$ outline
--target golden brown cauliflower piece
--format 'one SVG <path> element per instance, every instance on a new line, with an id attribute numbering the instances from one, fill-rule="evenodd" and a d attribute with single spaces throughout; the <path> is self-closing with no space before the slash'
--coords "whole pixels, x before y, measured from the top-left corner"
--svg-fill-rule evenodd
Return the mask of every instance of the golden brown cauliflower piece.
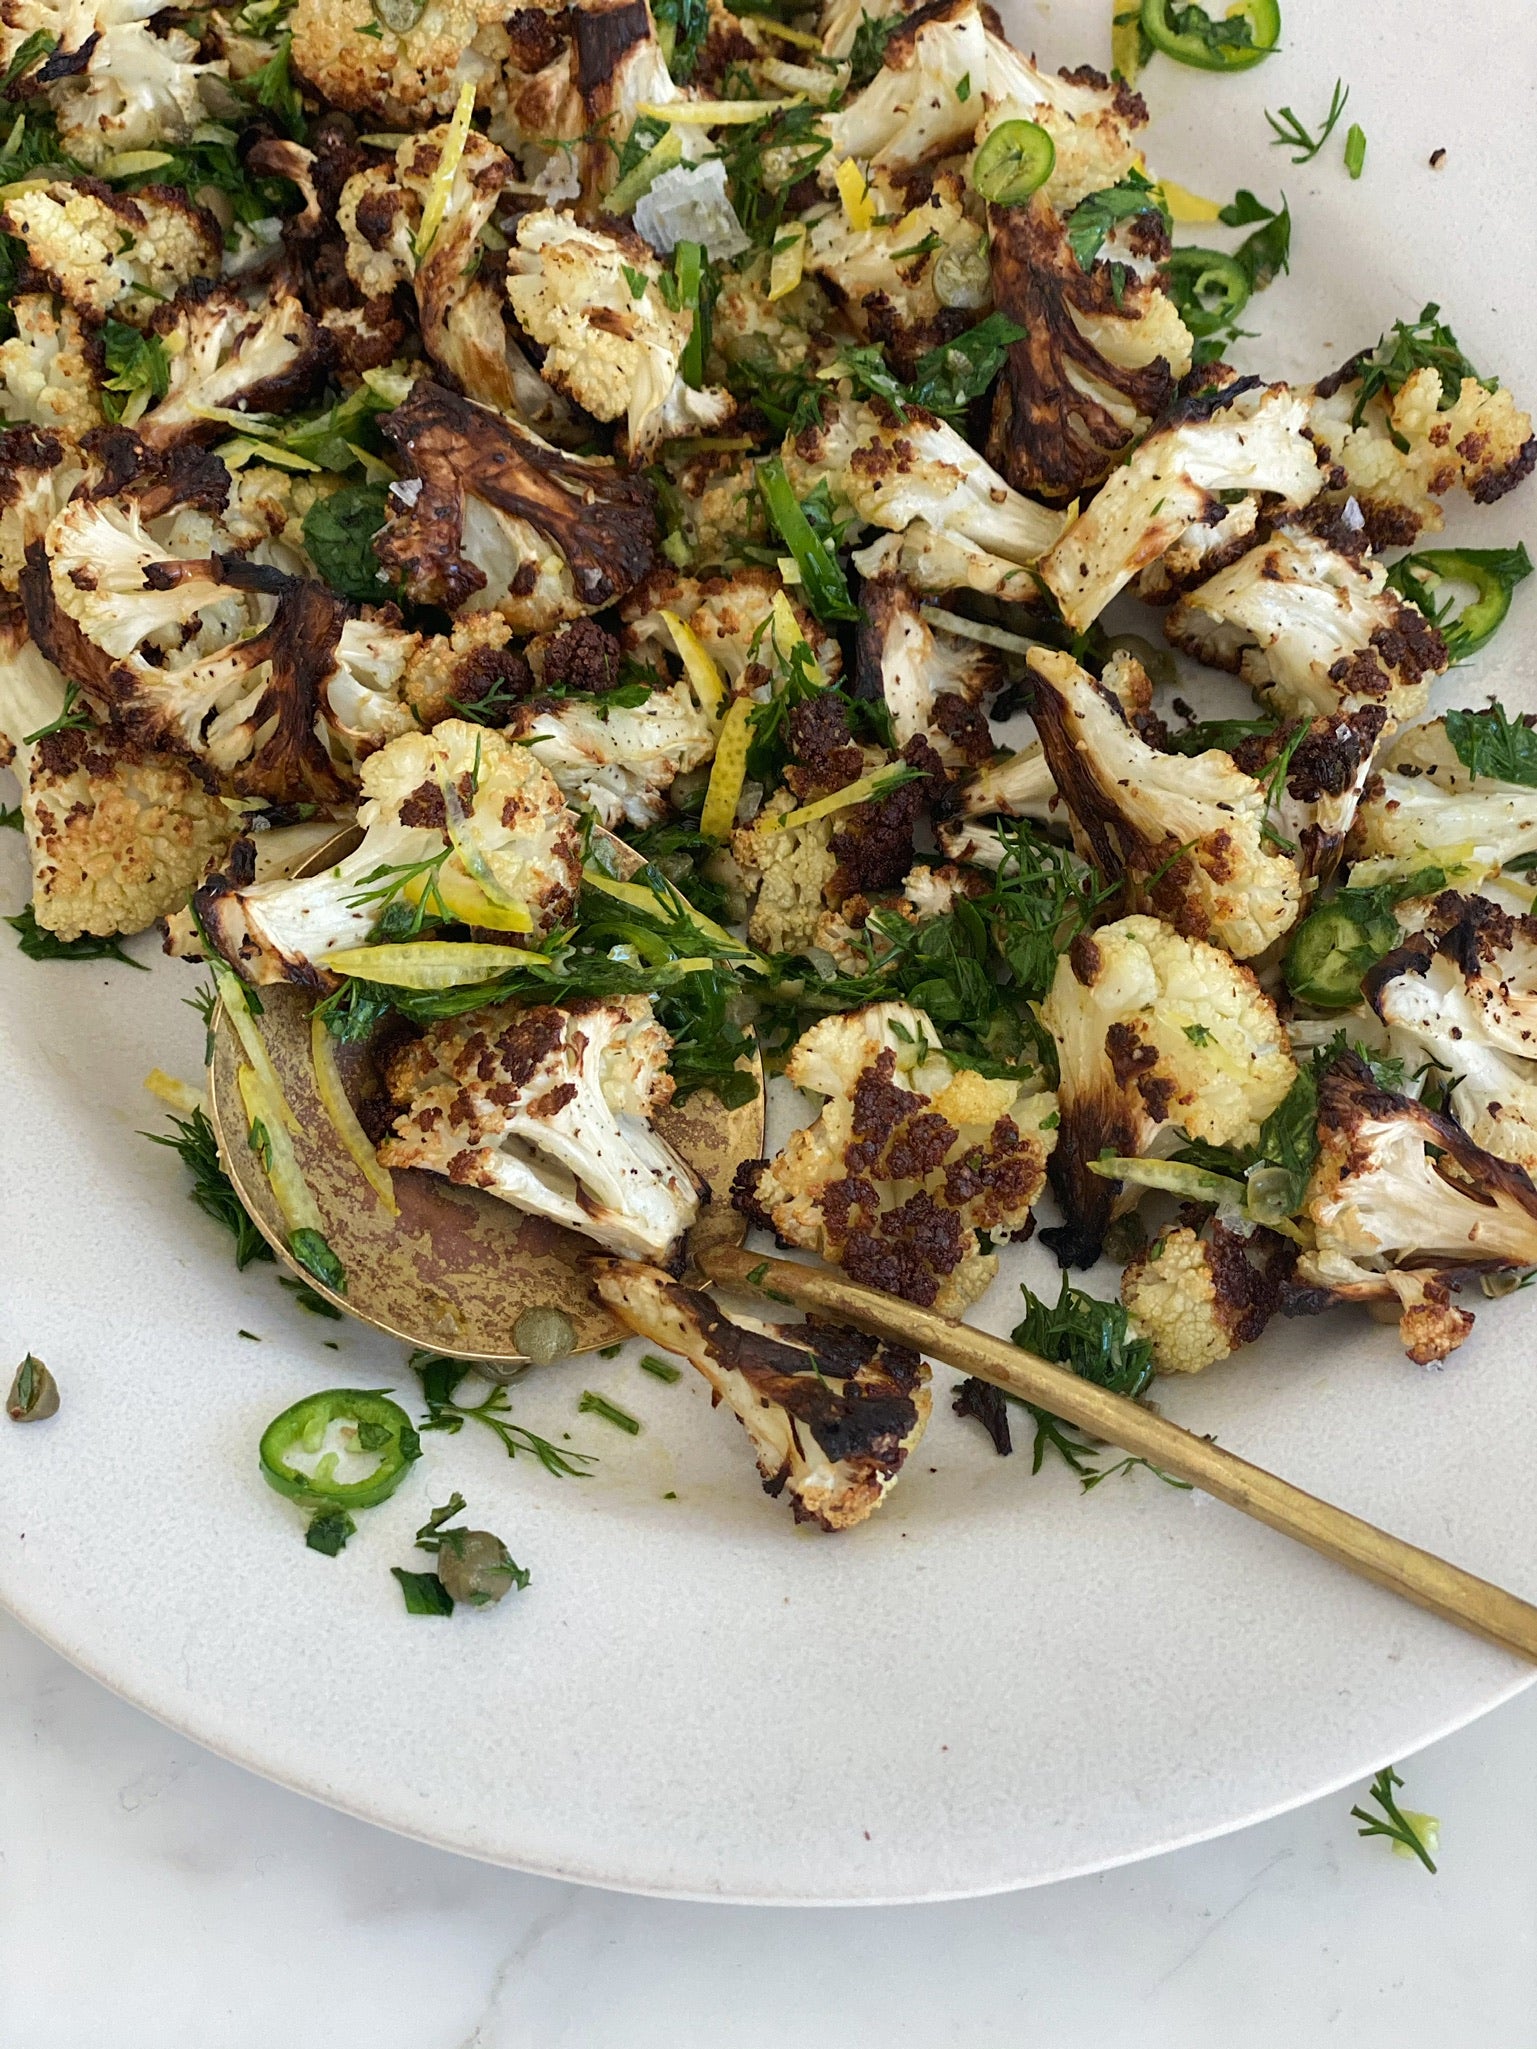
<path id="1" fill-rule="evenodd" d="M 840 864 L 829 848 L 835 820 L 829 817 L 779 831 L 761 831 L 754 823 L 736 830 L 731 834 L 731 852 L 748 883 L 758 888 L 747 933 L 753 945 L 769 953 L 801 951 L 814 943 L 819 922 L 827 906 L 825 894 Z M 799 801 L 787 790 L 779 791 L 765 808 L 772 814 L 794 810 Z"/>
<path id="2" fill-rule="evenodd" d="M 453 113 L 463 83 L 474 81 L 478 106 L 485 108 L 498 103 L 501 68 L 511 48 L 505 23 L 508 10 L 496 0 L 430 0 L 412 27 L 401 35 L 382 29 L 367 0 L 298 0 L 290 20 L 293 70 L 334 105 L 347 111 L 372 115 L 393 127 L 420 126 Z"/>
<path id="3" fill-rule="evenodd" d="M 1265 1233 L 1271 1252 L 1263 1269 L 1250 1262 L 1243 1237 L 1214 1220 L 1200 1233 L 1183 1224 L 1166 1227 L 1123 1271 L 1120 1296 L 1140 1334 L 1151 1343 L 1158 1372 L 1195 1373 L 1257 1339 L 1279 1304 L 1277 1240 Z"/>
<path id="4" fill-rule="evenodd" d="M 832 1532 L 861 1523 L 880 1505 L 919 1439 L 931 1413 L 929 1370 L 916 1353 L 820 1320 L 774 1327 L 743 1316 L 727 1318 L 711 1296 L 688 1289 L 657 1268 L 612 1260 L 590 1262 L 598 1294 L 630 1330 L 689 1361 L 748 1430 L 766 1493 L 774 1497 L 787 1490 L 795 1518 Z"/>
<path id="5" fill-rule="evenodd" d="M 11 307 L 17 334 L 0 345 L 0 410 L 13 423 L 60 431 L 77 438 L 102 424 L 103 415 L 85 330 L 73 307 L 46 294 L 26 293 L 13 298 Z"/>
<path id="6" fill-rule="evenodd" d="M 0 212 L 0 229 L 24 243 L 30 269 L 91 322 L 110 316 L 140 327 L 147 325 L 157 308 L 194 279 L 217 275 L 223 242 L 216 220 L 178 188 L 149 185 L 130 197 L 92 179 L 14 187 Z"/>
<path id="7" fill-rule="evenodd" d="M 982 1252 L 976 1233 L 1027 1237 L 1055 1138 L 1056 1098 L 1022 1083 L 957 1068 L 938 1047 L 938 1034 L 926 1014 L 904 1003 L 889 1001 L 821 1020 L 801 1037 L 785 1070 L 794 1084 L 827 1098 L 816 1122 L 795 1133 L 775 1160 L 743 1163 L 733 1192 L 737 1208 L 783 1242 L 815 1252 L 859 1281 L 945 1313 L 961 1313 L 982 1295 L 996 1273 L 996 1256 Z"/>

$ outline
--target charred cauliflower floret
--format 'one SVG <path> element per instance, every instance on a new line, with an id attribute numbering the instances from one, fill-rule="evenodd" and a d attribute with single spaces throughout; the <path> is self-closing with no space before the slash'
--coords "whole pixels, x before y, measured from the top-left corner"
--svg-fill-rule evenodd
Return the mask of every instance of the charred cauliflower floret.
<path id="1" fill-rule="evenodd" d="M 882 68 L 840 111 L 823 116 L 820 126 L 832 145 L 818 170 L 822 184 L 831 190 L 838 164 L 853 157 L 870 173 L 900 173 L 970 146 L 978 117 L 972 89 L 980 90 L 987 75 L 988 39 L 977 0 L 935 0 L 897 28 L 885 44 Z"/>
<path id="2" fill-rule="evenodd" d="M 188 142 L 213 112 L 229 102 L 227 62 L 198 63 L 198 41 L 180 27 L 168 26 L 158 33 L 142 20 L 116 21 L 92 39 L 84 67 L 65 76 L 49 93 L 61 142 L 68 155 L 91 168 L 108 165 L 115 156 Z"/>
<path id="3" fill-rule="evenodd" d="M 1422 712 L 1434 678 L 1449 665 L 1444 639 L 1420 610 L 1386 587 L 1386 571 L 1378 561 L 1341 550 L 1304 527 L 1285 528 L 1178 601 L 1166 618 L 1165 632 L 1173 644 L 1206 663 L 1239 673 L 1261 700 L 1289 718 L 1353 712 L 1376 703 L 1398 721 Z"/>
<path id="4" fill-rule="evenodd" d="M 490 106 L 498 100 L 501 68 L 510 50 L 506 6 L 499 0 L 430 0 L 413 24 L 402 33 L 382 29 L 367 0 L 298 0 L 287 24 L 292 32 L 292 60 L 295 71 L 331 104 L 350 113 L 369 115 L 390 126 L 420 126 L 453 113 L 463 82 L 474 82 L 479 105 Z"/>
<path id="5" fill-rule="evenodd" d="M 932 1410 L 928 1368 L 917 1354 L 818 1320 L 775 1328 L 743 1316 L 728 1318 L 712 1297 L 686 1288 L 656 1268 L 598 1259 L 591 1265 L 597 1294 L 632 1332 L 691 1363 L 743 1424 L 752 1445 L 765 1491 L 773 1498 L 787 1491 L 796 1520 L 834 1531 L 861 1523 L 880 1505 L 921 1436 Z"/>
<path id="6" fill-rule="evenodd" d="M 399 688 L 411 635 L 391 651 L 391 630 L 349 621 L 347 604 L 324 587 L 231 555 L 191 557 L 154 540 L 134 499 L 76 499 L 51 523 L 44 550 L 34 549 L 21 582 L 32 638 L 86 694 L 94 709 L 145 745 L 170 747 L 200 760 L 225 789 L 278 802 L 334 800 L 350 785 L 354 759 L 407 721 Z"/>
<path id="7" fill-rule="evenodd" d="M 182 907 L 211 862 L 225 855 L 238 826 L 237 810 L 210 792 L 181 759 L 142 748 L 111 730 L 66 728 L 29 744 L 26 737 L 57 721 L 65 706 L 65 684 L 57 671 L 12 627 L 0 639 L 0 740 L 9 742 L 10 764 L 20 784 L 22 821 L 32 872 L 32 905 L 38 924 L 67 941 L 84 934 L 136 933 Z"/>
<path id="8" fill-rule="evenodd" d="M 1043 747 L 1038 741 L 986 765 L 962 784 L 957 794 L 957 813 L 964 820 L 996 815 L 1033 820 L 1038 823 L 1065 824 L 1066 812 Z"/>
<path id="9" fill-rule="evenodd" d="M 1034 714 L 1048 766 L 1071 820 L 1077 850 L 1107 882 L 1120 882 L 1133 909 L 1153 911 L 1187 938 L 1211 939 L 1239 960 L 1254 958 L 1290 929 L 1300 912 L 1301 880 L 1295 859 L 1265 841 L 1267 803 L 1264 788 L 1217 748 L 1193 757 L 1161 753 L 1135 732 L 1118 697 L 1061 651 L 1033 647 L 1027 660 L 1035 681 Z"/>
<path id="10" fill-rule="evenodd" d="M 1276 1239 L 1264 1268 L 1251 1263 L 1244 1239 L 1213 1219 L 1200 1233 L 1186 1225 L 1167 1226 L 1123 1271 L 1120 1294 L 1138 1332 L 1150 1342 L 1159 1373 L 1197 1373 L 1259 1337 L 1280 1304 L 1280 1268 L 1291 1258 Z"/>
<path id="11" fill-rule="evenodd" d="M 513 414 L 535 426 L 565 431 L 570 411 L 538 374 L 508 331 L 501 282 L 480 274 L 486 251 L 481 238 L 517 168 L 504 152 L 473 128 L 460 142 L 449 123 L 401 142 L 393 166 L 376 164 L 355 172 L 341 189 L 336 218 L 344 238 L 346 271 L 366 307 L 407 284 L 413 289 L 423 347 L 470 398 Z M 439 189 L 450 156 L 453 164 L 445 192 Z M 437 227 L 426 229 L 429 213 L 437 213 Z"/>
<path id="12" fill-rule="evenodd" d="M 773 656 L 769 635 L 777 601 L 782 595 L 800 632 L 827 680 L 836 680 L 842 667 L 839 643 L 785 587 L 777 571 L 759 567 L 745 567 L 727 575 L 699 578 L 662 570 L 651 576 L 626 599 L 620 614 L 626 624 L 625 646 L 642 662 L 655 666 L 659 658 L 676 655 L 676 641 L 663 611 L 683 620 L 732 689 L 740 685 L 751 664 L 767 665 Z"/>
<path id="13" fill-rule="evenodd" d="M 1446 1089 L 1451 1113 L 1480 1147 L 1537 1175 L 1537 981 L 1533 976 L 1537 920 L 1515 916 L 1484 897 L 1465 898 L 1449 892 L 1435 900 L 1427 926 L 1367 972 L 1362 990 L 1399 1051 L 1412 1052 L 1411 1069 L 1422 1068 L 1428 1056 Z"/>
<path id="14" fill-rule="evenodd" d="M 0 431 L 0 588 L 17 593 L 30 548 L 41 542 L 51 523 L 87 474 L 85 458 L 60 433 L 21 427 Z"/>
<path id="15" fill-rule="evenodd" d="M 1450 1304 L 1449 1284 L 1462 1274 L 1526 1269 L 1537 1265 L 1537 1189 L 1523 1169 L 1480 1148 L 1459 1125 L 1409 1098 L 1381 1088 L 1358 1055 L 1345 1050 L 1330 1066 L 1319 1083 L 1318 1120 L 1319 1153 L 1303 1214 L 1315 1233 L 1315 1244 L 1298 1258 L 1297 1279 L 1315 1294 L 1293 1305 L 1312 1310 L 1337 1300 L 1400 1301 L 1399 1335 L 1410 1357 L 1423 1364 L 1441 1359 L 1465 1340 L 1474 1318 Z"/>
<path id="16" fill-rule="evenodd" d="M 227 873 L 211 877 L 197 893 L 196 906 L 210 937 L 232 967 L 251 984 L 288 981 L 329 988 L 335 980 L 324 968 L 326 956 L 365 943 L 386 906 L 396 901 L 419 907 L 422 917 L 538 936 L 569 921 L 581 879 L 580 827 L 550 775 L 530 754 L 494 731 L 453 718 L 426 734 L 407 734 L 379 750 L 364 764 L 357 822 L 365 834 L 359 846 L 333 867 L 316 876 L 255 883 L 251 843 L 237 846 Z"/>
<path id="17" fill-rule="evenodd" d="M 1135 134 L 1148 122 L 1146 106 L 1140 96 L 1118 80 L 1113 82 L 1089 67 L 1052 74 L 1043 72 L 992 30 L 988 30 L 983 121 L 976 136 L 979 143 L 1004 121 L 1025 118 L 1046 129 L 1056 151 L 1052 172 L 1042 190 L 1050 205 L 1064 215 L 1089 194 L 1120 183 L 1143 162 Z"/>
<path id="18" fill-rule="evenodd" d="M 597 706 L 578 697 L 554 701 L 534 699 L 516 708 L 506 732 L 541 761 L 570 800 L 592 810 L 607 827 L 654 825 L 664 814 L 667 791 L 677 776 L 710 760 L 715 752 L 716 722 L 684 680 L 669 690 L 656 690 L 639 707 Z"/>
<path id="19" fill-rule="evenodd" d="M 28 271 L 93 324 L 110 316 L 136 326 L 146 326 L 158 307 L 195 279 L 217 276 L 223 242 L 215 219 L 176 188 L 149 185 L 130 197 L 94 180 L 12 187 L 0 211 L 0 230 L 24 244 Z"/>
<path id="20" fill-rule="evenodd" d="M 139 424 L 140 439 L 149 447 L 165 447 L 182 440 L 218 441 L 230 431 L 223 421 L 206 417 L 210 409 L 256 413 L 289 411 L 299 405 L 325 376 L 326 357 L 319 330 L 292 291 L 270 284 L 254 308 L 240 292 L 228 287 L 194 288 L 155 315 L 152 325 L 164 348 L 168 366 L 167 391 Z"/>
<path id="21" fill-rule="evenodd" d="M 1061 221 L 1039 193 L 1028 206 L 994 206 L 989 210 L 994 304 L 1025 332 L 1010 348 L 996 393 L 987 445 L 988 459 L 1022 492 L 1063 504 L 1098 484 L 1116 467 L 1129 447 L 1170 404 L 1177 381 L 1190 369 L 1193 340 L 1172 303 L 1154 278 L 1127 277 L 1125 266 L 1104 262 L 1080 268 Z"/>
<path id="22" fill-rule="evenodd" d="M 69 304 L 45 294 L 18 294 L 10 303 L 17 333 L 0 345 L 0 410 L 9 421 L 64 433 L 77 438 L 102 424 L 103 416 L 89 341 L 79 317 Z"/>
<path id="23" fill-rule="evenodd" d="M 1357 811 L 1346 852 L 1359 867 L 1350 880 L 1363 885 L 1410 874 L 1426 866 L 1438 866 L 1461 886 L 1471 887 L 1537 849 L 1537 789 L 1470 772 L 1457 755 L 1443 717 L 1400 733 L 1383 750 L 1384 772 L 1373 775 Z"/>
<path id="24" fill-rule="evenodd" d="M 938 1046 L 938 1034 L 925 1013 L 893 1001 L 822 1019 L 801 1037 L 785 1068 L 791 1083 L 827 1098 L 817 1121 L 797 1132 L 774 1160 L 744 1163 L 733 1194 L 738 1208 L 784 1243 L 813 1251 L 866 1284 L 948 1313 L 961 1313 L 981 1296 L 996 1272 L 996 1258 L 982 1252 L 975 1233 L 1027 1237 L 1055 1138 L 1056 1098 L 954 1066 Z"/>
<path id="25" fill-rule="evenodd" d="M 1314 498 L 1321 482 L 1315 452 L 1306 435 L 1306 399 L 1283 385 L 1260 387 L 1255 379 L 1192 398 L 1143 440 L 1127 462 L 1113 471 L 1092 502 L 1044 558 L 1040 572 L 1074 630 L 1085 630 L 1123 586 L 1207 513 L 1222 506 L 1221 493 L 1229 490 L 1273 492 L 1287 507 L 1300 508 Z"/>
<path id="26" fill-rule="evenodd" d="M 1248 775 L 1265 782 L 1282 750 L 1291 750 L 1280 786 L 1271 790 L 1271 809 L 1277 837 L 1295 847 L 1305 894 L 1335 871 L 1369 782 L 1377 747 L 1392 725 L 1380 704 L 1313 718 L 1299 735 L 1295 726 L 1281 724 L 1267 736 L 1244 739 L 1233 751 L 1234 762 Z"/>
<path id="27" fill-rule="evenodd" d="M 830 207 L 809 224 L 804 260 L 861 335 L 886 345 L 899 375 L 912 377 L 921 354 L 969 329 L 991 301 L 985 278 L 984 229 L 966 214 L 964 181 L 948 170 L 935 175 L 927 193 L 913 197 L 896 180 L 876 178 L 870 190 L 877 217 L 867 226 L 855 228 L 841 203 Z M 944 301 L 937 294 L 935 272 L 943 258 L 951 265 L 965 257 L 982 275 L 980 286 L 959 305 L 948 285 Z"/>
<path id="28" fill-rule="evenodd" d="M 1152 917 L 1134 916 L 1074 938 L 1039 1014 L 1057 1045 L 1061 1126 L 1049 1173 L 1068 1223 L 1050 1239 L 1064 1265 L 1091 1265 L 1098 1256 L 1120 1185 L 1092 1171 L 1103 1152 L 1119 1157 L 1169 1153 L 1186 1137 L 1237 1149 L 1254 1145 L 1264 1120 L 1285 1097 L 1297 1073 L 1284 1028 L 1252 973 L 1214 946 L 1184 938 Z"/>
<path id="29" fill-rule="evenodd" d="M 679 369 L 695 320 L 690 310 L 669 308 L 661 291 L 662 267 L 649 245 L 628 229 L 590 227 L 548 208 L 518 220 L 516 250 L 509 253 L 506 293 L 520 326 L 545 349 L 542 375 L 598 419 L 609 421 L 625 416 L 627 447 L 642 458 L 665 438 L 718 430 L 735 412 L 735 401 L 724 388 L 691 389 Z"/>
<path id="30" fill-rule="evenodd" d="M 380 560 L 416 601 L 453 610 L 499 610 L 517 630 L 533 633 L 615 603 L 656 566 L 657 526 L 650 486 L 602 460 L 565 455 L 526 428 L 426 381 L 417 381 L 407 402 L 380 422 L 408 474 L 391 492 L 392 516 L 374 542 Z"/>
<path id="31" fill-rule="evenodd" d="M 1431 305 L 1411 327 L 1404 324 L 1313 387 L 1308 422 L 1324 463 L 1338 468 L 1330 491 L 1353 497 L 1364 512 L 1373 546 L 1410 545 L 1421 530 L 1439 530 L 1444 524 L 1442 499 L 1460 486 L 1478 503 L 1493 502 L 1514 488 L 1537 466 L 1537 442 L 1531 417 L 1497 381 L 1424 365 L 1404 373 L 1399 356 L 1413 362 L 1417 343 L 1426 341 L 1444 357 L 1461 355 L 1450 332 L 1436 327 L 1438 308 Z"/>
<path id="32" fill-rule="evenodd" d="M 908 408 L 905 421 L 881 403 L 842 402 L 826 408 L 820 424 L 787 438 L 782 453 L 797 495 L 806 496 L 824 476 L 835 497 L 862 520 L 901 535 L 889 553 L 867 548 L 855 565 L 868 578 L 896 569 L 919 590 L 948 589 L 964 583 L 1006 596 L 1026 598 L 1038 590 L 1031 568 L 1063 533 L 1065 518 L 1015 492 L 954 428 L 919 407 Z M 925 573 L 925 543 L 931 535 L 938 546 Z M 960 559 L 957 572 L 942 566 Z"/>
<path id="33" fill-rule="evenodd" d="M 675 1087 L 666 1065 L 672 1041 L 653 1016 L 649 998 L 633 995 L 527 1008 L 505 1003 L 433 1026 L 387 1063 L 386 1083 L 401 1112 L 378 1154 L 385 1167 L 422 1169 L 483 1190 L 512 1207 L 562 1225 L 627 1258 L 668 1262 L 699 1211 L 699 1191 L 692 1170 L 654 1129 L 652 1120 L 669 1103 Z"/>
<path id="34" fill-rule="evenodd" d="M 861 588 L 855 693 L 886 704 L 897 749 L 923 735 L 947 767 L 975 766 L 994 752 L 990 728 L 980 705 L 988 690 L 1000 680 L 998 659 L 988 647 L 938 631 L 924 618 L 914 593 L 898 578 L 888 577 L 866 582 Z"/>

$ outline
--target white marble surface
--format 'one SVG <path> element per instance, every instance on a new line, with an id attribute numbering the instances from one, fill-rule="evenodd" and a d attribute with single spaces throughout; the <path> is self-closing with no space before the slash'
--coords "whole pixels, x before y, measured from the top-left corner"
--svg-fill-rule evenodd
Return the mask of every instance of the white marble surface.
<path id="1" fill-rule="evenodd" d="M 376 2049 L 776 2049 L 798 2038 L 858 2049 L 1094 2048 L 1136 2040 L 1139 2049 L 1401 2048 L 1405 2042 L 1533 2049 L 1537 2035 L 1537 1689 L 1407 1764 L 1408 1801 L 1443 1819 L 1438 1877 L 1356 1836 L 1348 1794 L 1208 1845 L 1051 1889 L 938 1907 L 814 1912 L 679 1905 L 591 1891 L 477 1865 L 340 1816 L 224 1763 L 121 1703 L 0 1616 L 0 2044 L 10 2049 L 262 2049 L 293 2040 L 359 2042 Z"/>

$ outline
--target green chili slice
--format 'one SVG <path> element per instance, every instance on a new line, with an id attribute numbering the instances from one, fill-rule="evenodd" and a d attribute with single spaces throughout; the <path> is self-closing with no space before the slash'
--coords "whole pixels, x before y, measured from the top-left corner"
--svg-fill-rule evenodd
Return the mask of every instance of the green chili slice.
<path id="1" fill-rule="evenodd" d="M 1389 584 L 1428 615 L 1440 630 L 1454 661 L 1462 661 L 1485 646 L 1506 618 L 1515 586 L 1533 572 L 1531 561 L 1523 543 L 1512 549 L 1439 549 L 1416 552 L 1399 560 L 1389 572 Z M 1459 611 L 1452 613 L 1450 599 L 1438 603 L 1437 586 L 1451 583 L 1471 589 L 1474 597 Z"/>
<path id="2" fill-rule="evenodd" d="M 1241 0 L 1224 17 L 1214 20 L 1201 6 L 1173 0 L 1141 0 L 1141 27 L 1155 49 L 1188 66 L 1213 71 L 1240 71 L 1255 67 L 1278 46 L 1281 27 L 1279 0 Z"/>
<path id="3" fill-rule="evenodd" d="M 1392 909 L 1400 901 L 1437 892 L 1445 887 L 1446 875 L 1440 868 L 1425 868 L 1400 881 L 1362 890 L 1343 889 L 1316 909 L 1296 928 L 1286 956 L 1283 973 L 1289 990 L 1298 999 L 1325 1010 L 1345 1009 L 1360 1001 L 1363 976 L 1400 943 L 1403 935 Z"/>
<path id="4" fill-rule="evenodd" d="M 1031 120 L 1015 119 L 1003 122 L 991 131 L 975 154 L 971 175 L 972 186 L 985 201 L 1004 206 L 1022 205 L 1049 179 L 1055 164 L 1055 147 L 1049 132 Z"/>
<path id="5" fill-rule="evenodd" d="M 1198 339 L 1214 334 L 1235 320 L 1251 297 L 1252 286 L 1248 273 L 1235 256 L 1199 247 L 1183 247 L 1173 250 L 1167 265 L 1170 294 L 1187 328 Z"/>
<path id="6" fill-rule="evenodd" d="M 854 620 L 861 616 L 849 593 L 847 581 L 836 558 L 817 536 L 792 488 L 781 457 L 771 456 L 757 463 L 757 479 L 764 506 L 800 570 L 802 590 L 813 613 L 821 620 Z"/>
<path id="7" fill-rule="evenodd" d="M 269 1424 L 260 1441 L 259 1456 L 263 1476 L 276 1491 L 307 1506 L 353 1509 L 374 1507 L 393 1493 L 421 1451 L 417 1432 L 406 1412 L 381 1392 L 335 1389 L 317 1393 L 291 1406 Z M 350 1482 L 337 1476 L 343 1454 L 377 1458 L 373 1470 Z M 295 1453 L 315 1460 L 309 1470 L 293 1462 Z M 341 1444 L 326 1444 L 334 1424 Z"/>

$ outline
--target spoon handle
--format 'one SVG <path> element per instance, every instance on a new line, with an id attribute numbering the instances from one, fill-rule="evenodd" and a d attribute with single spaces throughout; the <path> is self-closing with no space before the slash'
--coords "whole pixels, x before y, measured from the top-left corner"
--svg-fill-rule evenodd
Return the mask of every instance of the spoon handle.
<path id="1" fill-rule="evenodd" d="M 757 1255 L 723 1244 L 701 1252 L 698 1265 L 714 1281 L 742 1284 L 917 1350 L 1006 1391 L 1181 1479 L 1398 1595 L 1480 1637 L 1537 1663 L 1537 1607 L 1263 1470 L 1126 1397 L 1114 1394 L 1009 1343 L 948 1317 L 849 1281 L 835 1271 Z"/>

